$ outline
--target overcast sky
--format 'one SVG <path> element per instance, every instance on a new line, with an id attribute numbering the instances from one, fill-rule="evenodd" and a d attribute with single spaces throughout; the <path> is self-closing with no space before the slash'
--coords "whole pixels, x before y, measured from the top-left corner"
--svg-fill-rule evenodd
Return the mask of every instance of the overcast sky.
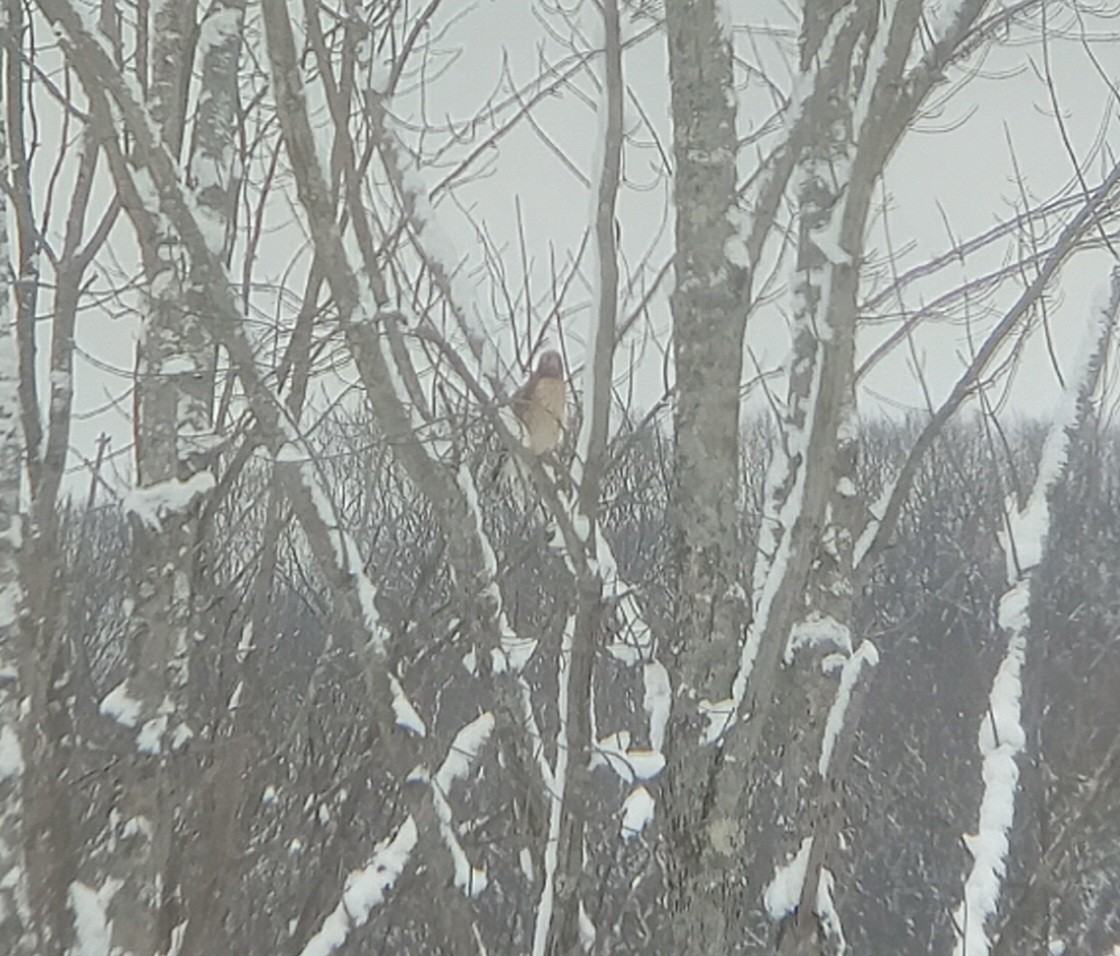
<path id="1" fill-rule="evenodd" d="M 889 229 L 900 272 L 947 249 L 950 231 L 961 240 L 1006 220 L 1028 198 L 1033 202 L 1056 194 L 1075 177 L 1074 166 L 1053 116 L 1034 27 L 1012 33 L 1016 42 L 968 65 L 979 73 L 904 141 L 888 169 L 883 191 L 890 206 Z M 568 88 L 533 110 L 534 124 L 524 124 L 489 151 L 482 176 L 442 197 L 437 206 L 442 227 L 477 282 L 479 313 L 503 336 L 502 351 L 512 363 L 514 334 L 523 334 L 478 268 L 483 261 L 480 226 L 503 255 L 506 274 L 515 291 L 522 285 L 516 211 L 520 203 L 536 306 L 548 302 L 549 259 L 563 263 L 574 255 L 589 220 L 589 180 L 596 135 L 595 92 L 589 73 L 581 72 Z M 421 90 L 416 76 L 394 103 L 403 137 L 430 157 L 446 138 L 437 132 L 420 139 L 415 133 L 424 123 L 467 122 L 496 90 L 524 87 L 548 64 L 560 64 L 568 54 L 560 40 L 570 29 L 538 4 L 482 1 L 471 6 L 447 4 Z M 670 187 L 660 156 L 671 149 L 664 36 L 658 31 L 625 55 L 630 136 L 625 157 L 626 188 L 620 202 L 620 228 L 628 275 L 653 276 L 671 250 Z M 1090 186 L 1100 180 L 1103 165 L 1116 143 L 1116 101 L 1086 51 L 1090 49 L 1108 80 L 1120 79 L 1120 43 L 1104 41 L 1115 20 L 1087 23 L 1088 44 L 1077 36 L 1052 40 L 1047 53 L 1071 147 Z M 136 321 L 90 313 L 81 317 L 77 341 L 88 357 L 78 364 L 74 449 L 91 457 L 98 433 L 109 432 L 113 449 L 123 453 L 131 438 L 130 382 Z M 915 337 L 913 353 L 902 347 L 868 377 L 861 401 L 865 413 L 925 406 L 911 368 L 916 353 L 935 401 L 946 392 L 991 316 L 976 308 L 971 329 L 961 324 L 931 324 Z M 766 83 L 740 69 L 739 133 L 750 134 L 773 110 L 773 86 L 789 91 L 794 24 L 785 4 L 768 0 L 734 3 L 737 54 L 766 75 Z M 1069 264 L 1051 299 L 1053 346 L 1060 362 L 1070 360 L 1094 289 L 1107 282 L 1112 257 L 1106 251 L 1081 254 Z M 620 368 L 634 356 L 639 371 L 633 392 L 638 414 L 660 397 L 669 323 L 666 297 L 661 296 L 620 352 Z M 1026 351 L 1009 406 L 1026 415 L 1047 415 L 1056 398 L 1056 380 L 1040 335 Z M 786 352 L 785 297 L 781 295 L 748 329 L 748 343 L 763 368 L 777 367 Z M 983 257 L 946 271 L 907 292 L 899 306 L 909 311 L 1002 261 L 1010 247 L 1002 244 Z M 279 279 L 300 254 L 302 234 L 288 227 L 269 236 L 261 271 Z M 589 294 L 578 287 L 569 304 L 580 305 L 553 334 L 574 362 L 581 358 Z M 491 127 L 483 122 L 473 141 L 450 149 L 441 167 L 422 170 L 434 185 Z M 129 267 L 129 231 L 123 220 L 114 241 L 114 253 Z M 885 252 L 884 220 L 878 215 L 869 246 Z M 865 335 L 864 352 L 890 330 L 879 325 Z M 1010 284 L 994 301 L 1005 306 L 1018 290 Z M 629 35 L 649 24 L 641 19 L 628 26 Z M 753 156 L 745 153 L 740 172 L 749 172 Z M 87 478 L 75 473 L 72 485 L 84 488 Z M 586 10 L 575 25 L 587 29 Z M 945 84 L 934 99 L 954 88 Z"/>

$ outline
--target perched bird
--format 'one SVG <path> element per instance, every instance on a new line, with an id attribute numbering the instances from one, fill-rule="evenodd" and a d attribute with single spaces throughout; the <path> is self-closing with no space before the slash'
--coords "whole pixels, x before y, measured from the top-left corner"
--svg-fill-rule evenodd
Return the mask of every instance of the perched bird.
<path id="1" fill-rule="evenodd" d="M 522 438 L 525 446 L 533 455 L 540 456 L 557 449 L 563 439 L 566 420 L 566 385 L 561 355 L 556 350 L 548 350 L 541 354 L 537 367 L 526 383 L 513 397 L 512 408 L 522 428 Z"/>

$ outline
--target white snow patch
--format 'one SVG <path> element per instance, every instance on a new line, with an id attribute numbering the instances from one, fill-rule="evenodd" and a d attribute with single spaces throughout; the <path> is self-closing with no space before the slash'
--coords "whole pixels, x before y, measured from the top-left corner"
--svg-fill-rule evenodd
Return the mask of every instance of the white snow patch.
<path id="1" fill-rule="evenodd" d="M 856 140 L 864 131 L 864 126 L 869 116 L 871 100 L 877 82 L 885 64 L 886 55 L 890 36 L 890 29 L 894 22 L 898 0 L 888 0 L 880 14 L 878 30 L 867 53 L 863 81 L 857 94 L 852 117 L 852 128 L 856 133 Z"/>
<path id="2" fill-rule="evenodd" d="M 818 767 L 821 777 L 827 776 L 836 740 L 843 726 L 852 691 L 864 666 L 873 667 L 879 663 L 879 656 L 876 646 L 869 640 L 863 640 L 858 649 L 846 662 L 841 673 L 840 683 L 826 721 Z"/>
<path id="3" fill-rule="evenodd" d="M 649 718 L 649 737 L 652 748 L 657 751 L 663 750 L 667 726 L 671 711 L 672 697 L 670 677 L 664 666 L 659 661 L 651 661 L 643 667 L 643 683 L 644 687 L 643 706 Z"/>
<path id="4" fill-rule="evenodd" d="M 442 765 L 436 774 L 434 780 L 440 791 L 446 795 L 453 781 L 466 777 L 474 760 L 494 729 L 495 721 L 492 712 L 485 712 L 461 729 L 457 734 Z"/>
<path id="5" fill-rule="evenodd" d="M 541 773 L 548 784 L 549 804 L 549 819 L 547 839 L 544 846 L 542 865 L 543 881 L 534 926 L 532 950 L 533 956 L 544 956 L 554 908 L 559 845 L 564 803 L 568 779 L 569 741 L 569 693 L 571 674 L 570 662 L 575 633 L 575 615 L 568 615 L 562 635 L 559 658 L 560 663 L 557 694 L 559 703 L 559 724 L 556 736 L 556 755 L 554 767 L 549 768 L 547 762 L 542 760 Z M 527 715 L 532 718 L 533 714 L 528 686 L 522 683 L 522 699 Z"/>
<path id="6" fill-rule="evenodd" d="M 725 241 L 723 250 L 725 257 L 731 264 L 744 268 L 748 268 L 750 263 L 746 244 L 739 235 L 734 234 Z"/>
<path id="7" fill-rule="evenodd" d="M 103 698 L 99 706 L 100 712 L 114 719 L 119 723 L 127 727 L 134 727 L 139 719 L 141 708 L 141 703 L 128 695 L 127 679 L 119 684 Z"/>
<path id="8" fill-rule="evenodd" d="M 784 660 L 787 665 L 791 664 L 797 651 L 804 647 L 817 649 L 828 648 L 850 654 L 852 650 L 852 640 L 849 628 L 829 615 L 824 615 L 814 610 L 807 618 L 794 626 L 790 634 L 784 656 Z"/>
<path id="9" fill-rule="evenodd" d="M 73 951 L 81 956 L 110 956 L 111 924 L 107 915 L 107 908 L 121 884 L 119 880 L 107 879 L 100 889 L 95 889 L 79 881 L 72 882 L 68 890 L 69 904 L 74 914 L 75 946 Z"/>
<path id="10" fill-rule="evenodd" d="M 1008 835 L 1014 819 L 1014 804 L 1019 775 L 1016 758 L 1025 745 L 1025 735 L 1020 720 L 1021 681 L 1020 675 L 1025 655 L 1025 634 L 1018 630 L 1009 641 L 1008 652 L 993 682 L 988 711 L 981 722 L 977 741 L 983 758 L 982 772 L 984 791 L 981 801 L 977 833 L 963 835 L 963 841 L 975 860 L 965 884 L 963 901 L 955 910 L 956 924 L 965 929 L 955 948 L 955 956 L 975 956 L 989 953 L 990 944 L 984 927 L 987 919 L 997 911 L 1009 846 Z"/>
<path id="11" fill-rule="evenodd" d="M 193 356 L 185 355 L 176 355 L 164 362 L 160 370 L 164 376 L 194 375 L 200 370 L 197 362 Z"/>
<path id="12" fill-rule="evenodd" d="M 204 19 L 199 29 L 196 57 L 200 60 L 210 52 L 210 48 L 221 45 L 237 36 L 242 27 L 241 16 L 236 9 L 226 8 L 219 8 Z"/>
<path id="13" fill-rule="evenodd" d="M 243 664 L 253 648 L 253 629 L 252 622 L 250 619 L 243 627 L 236 651 L 236 659 L 238 664 Z"/>
<path id="14" fill-rule="evenodd" d="M 168 718 L 166 714 L 160 714 L 145 722 L 141 728 L 137 740 L 137 748 L 139 752 L 153 755 L 161 753 L 161 742 L 167 728 Z"/>
<path id="15" fill-rule="evenodd" d="M 615 641 L 607 645 L 607 650 L 614 659 L 625 666 L 630 667 L 636 666 L 641 660 L 640 652 L 636 648 L 629 644 Z"/>
<path id="16" fill-rule="evenodd" d="M 624 730 L 603 738 L 597 743 L 589 763 L 589 768 L 593 770 L 603 766 L 609 766 L 626 783 L 633 783 L 635 779 L 648 780 L 658 775 L 665 766 L 665 757 L 658 751 L 642 749 L 629 749 L 630 733 Z"/>
<path id="17" fill-rule="evenodd" d="M 170 744 L 173 751 L 177 751 L 189 740 L 194 737 L 194 732 L 190 726 L 184 722 L 180 722 L 174 729 L 171 734 Z"/>
<path id="18" fill-rule="evenodd" d="M 813 837 L 806 837 L 802 841 L 799 851 L 790 861 L 776 868 L 774 876 L 766 888 L 763 898 L 765 907 L 772 920 L 779 921 L 796 909 L 800 900 L 813 841 Z"/>
<path id="19" fill-rule="evenodd" d="M 441 836 L 451 855 L 454 869 L 454 885 L 471 897 L 479 895 L 488 886 L 488 878 L 485 870 L 471 865 L 458 840 L 453 824 L 453 813 L 446 796 L 453 782 L 466 776 L 479 751 L 489 737 L 494 727 L 493 714 L 486 712 L 460 730 L 452 744 L 448 754 L 433 780 L 433 800 L 439 824 Z M 415 770 L 409 779 L 420 779 L 421 773 Z"/>
<path id="20" fill-rule="evenodd" d="M 1004 593 L 999 601 L 998 618 L 999 626 L 1007 632 L 1025 629 L 1029 624 L 1030 587 L 1028 581 L 1024 579 Z"/>
<path id="21" fill-rule="evenodd" d="M 816 912 L 819 917 L 827 939 L 831 940 L 833 944 L 831 951 L 838 956 L 843 956 L 847 951 L 847 946 L 839 913 L 835 905 L 833 893 L 835 882 L 833 875 L 829 869 L 822 867 L 818 887 L 816 901 Z"/>
<path id="22" fill-rule="evenodd" d="M 580 900 L 578 914 L 578 926 L 581 946 L 585 952 L 590 952 L 594 945 L 596 938 L 596 927 L 586 911 L 582 900 Z"/>
<path id="23" fill-rule="evenodd" d="M 18 607 L 21 597 L 18 584 L 14 583 L 0 590 L 0 627 L 10 627 L 18 621 Z M 14 546 L 18 547 L 20 543 L 16 542 Z"/>
<path id="24" fill-rule="evenodd" d="M 7 724 L 0 728 L 0 781 L 13 777 L 17 777 L 22 774 L 24 767 L 21 749 L 17 734 L 12 726 Z"/>
<path id="25" fill-rule="evenodd" d="M 153 834 L 153 829 L 151 820 L 146 815 L 138 815 L 128 819 L 120 828 L 120 839 L 127 840 L 137 837 L 142 837 L 145 839 L 150 840 Z"/>
<path id="26" fill-rule="evenodd" d="M 625 840 L 629 840 L 639 835 L 654 819 L 655 800 L 643 786 L 638 786 L 628 795 L 623 804 L 622 810 L 621 834 Z"/>
<path id="27" fill-rule="evenodd" d="M 352 872 L 347 878 L 341 900 L 333 912 L 326 917 L 320 930 L 310 939 L 301 952 L 301 956 L 327 956 L 346 942 L 352 928 L 364 925 L 375 907 L 380 905 L 403 871 L 417 842 L 417 830 L 413 818 L 409 816 L 392 839 L 380 844 L 367 867 Z"/>
<path id="28" fill-rule="evenodd" d="M 897 483 L 897 479 L 890 480 L 875 503 L 868 508 L 871 517 L 857 541 L 853 550 L 853 563 L 856 568 L 860 566 L 872 545 L 878 532 Z"/>
<path id="29" fill-rule="evenodd" d="M 522 847 L 519 853 L 519 865 L 522 872 L 528 882 L 532 883 L 534 878 L 534 870 L 532 856 L 531 852 L 528 847 Z"/>
<path id="30" fill-rule="evenodd" d="M 426 725 L 405 693 L 400 683 L 395 676 L 389 675 L 392 694 L 392 705 L 397 725 L 404 728 L 421 737 L 425 737 L 427 732 Z"/>

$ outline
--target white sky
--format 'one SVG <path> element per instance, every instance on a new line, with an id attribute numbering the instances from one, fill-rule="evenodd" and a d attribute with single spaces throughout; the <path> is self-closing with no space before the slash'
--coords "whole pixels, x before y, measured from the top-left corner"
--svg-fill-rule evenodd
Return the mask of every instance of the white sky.
<path id="1" fill-rule="evenodd" d="M 946 220 L 957 237 L 973 236 L 1006 219 L 1021 202 L 1007 143 L 1014 144 L 1025 191 L 1035 201 L 1052 195 L 1073 177 L 1073 167 L 1055 123 L 1039 69 L 1041 51 L 1037 46 L 1013 45 L 985 58 L 982 71 L 918 132 L 907 135 L 887 171 L 885 186 L 891 202 L 890 230 L 901 270 L 947 249 Z M 574 251 L 589 220 L 589 191 L 528 125 L 523 125 L 491 151 L 486 176 L 456 190 L 456 199 L 501 247 L 513 288 L 522 282 L 515 212 L 520 201 L 535 298 L 547 299 L 550 252 L 562 264 Z M 472 6 L 449 4 L 445 31 L 437 32 L 434 48 L 457 54 L 440 62 L 446 69 L 425 85 L 422 100 L 416 93 L 401 95 L 393 105 L 404 125 L 421 119 L 420 105 L 431 120 L 466 121 L 502 82 L 504 69 L 519 87 L 538 74 L 542 55 L 554 65 L 565 53 L 535 14 L 541 5 L 484 0 Z M 91 312 L 80 318 L 77 343 L 94 361 L 78 360 L 73 447 L 91 458 L 98 433 L 109 432 L 116 452 L 131 442 L 130 380 L 136 323 Z M 645 129 L 638 129 L 627 149 L 625 168 L 629 184 L 620 201 L 621 246 L 631 267 L 654 249 L 650 269 L 660 268 L 670 247 L 671 223 L 666 221 L 669 183 L 660 170 L 659 150 Z M 1075 153 L 1083 163 L 1100 137 L 1114 144 L 1117 104 L 1077 40 L 1061 40 L 1050 45 L 1055 90 Z M 574 90 L 547 99 L 533 114 L 539 128 L 588 176 L 597 125 L 588 74 L 580 74 Z M 1093 288 L 1107 281 L 1112 257 L 1105 251 L 1080 255 L 1069 264 L 1051 301 L 1054 348 L 1061 362 L 1075 350 Z M 736 4 L 736 48 L 741 58 L 764 66 L 772 80 L 788 91 L 789 70 L 778 50 L 791 23 L 785 4 L 772 0 Z M 669 151 L 668 76 L 663 35 L 656 34 L 625 54 L 624 70 L 634 97 Z M 914 340 L 934 401 L 947 392 L 970 348 L 966 328 L 947 324 L 926 327 Z M 638 414 L 660 397 L 669 309 L 663 296 L 650 313 L 655 336 L 634 335 L 619 354 L 620 369 L 635 355 L 639 364 L 634 393 Z M 924 407 L 903 347 L 871 374 L 861 401 L 865 414 L 886 407 Z M 1014 384 L 1011 407 L 1029 415 L 1048 415 L 1058 391 L 1040 335 L 1035 337 Z M 776 366 L 785 354 L 786 342 L 781 299 L 748 328 L 748 342 L 765 367 Z M 1007 249 L 1000 246 L 980 260 L 942 272 L 904 297 L 905 307 L 913 309 L 987 266 L 998 265 Z M 482 261 L 475 227 L 446 196 L 436 205 L 442 228 L 473 267 Z M 278 276 L 297 253 L 302 236 L 290 228 L 268 236 L 266 270 Z M 768 95 L 755 81 L 742 90 L 739 125 L 743 136 L 767 113 Z M 563 338 L 573 360 L 581 356 L 586 309 L 566 318 Z M 1120 44 L 1100 42 L 1091 47 L 1108 77 L 1120 77 Z M 131 254 L 128 228 L 118 228 L 113 249 L 126 265 Z M 1082 171 L 1091 187 L 1100 179 L 1103 165 L 1099 155 Z M 485 317 L 499 329 L 511 328 L 503 309 Z M 882 225 L 875 226 L 868 247 L 883 247 Z M 575 290 L 571 302 L 587 306 L 586 286 Z M 995 301 L 1005 306 L 1017 291 L 1011 284 Z M 437 183 L 443 172 L 425 168 L 427 182 Z M 86 488 L 88 478 L 75 473 L 71 487 Z M 637 123 L 640 112 L 628 101 L 628 118 Z M 502 351 L 512 360 L 511 337 L 507 334 Z M 428 154 L 440 139 L 428 137 L 423 146 Z M 120 459 L 126 478 L 131 462 L 127 452 Z M 473 143 L 452 150 L 457 158 L 473 147 Z M 1089 25 L 1102 36 L 1108 21 Z M 554 29 L 564 30 L 554 15 L 546 18 Z M 978 314 L 974 337 L 986 323 Z M 484 287 L 478 301 L 492 302 Z"/>

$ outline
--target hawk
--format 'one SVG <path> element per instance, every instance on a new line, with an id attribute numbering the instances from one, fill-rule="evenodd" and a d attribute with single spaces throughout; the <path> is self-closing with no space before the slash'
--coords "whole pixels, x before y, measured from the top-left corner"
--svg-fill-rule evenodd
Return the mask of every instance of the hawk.
<path id="1" fill-rule="evenodd" d="M 537 367 L 526 383 L 513 397 L 512 408 L 522 428 L 522 437 L 524 445 L 533 455 L 540 456 L 555 450 L 563 440 L 566 418 L 566 385 L 561 355 L 556 350 L 548 350 L 541 354 Z"/>

